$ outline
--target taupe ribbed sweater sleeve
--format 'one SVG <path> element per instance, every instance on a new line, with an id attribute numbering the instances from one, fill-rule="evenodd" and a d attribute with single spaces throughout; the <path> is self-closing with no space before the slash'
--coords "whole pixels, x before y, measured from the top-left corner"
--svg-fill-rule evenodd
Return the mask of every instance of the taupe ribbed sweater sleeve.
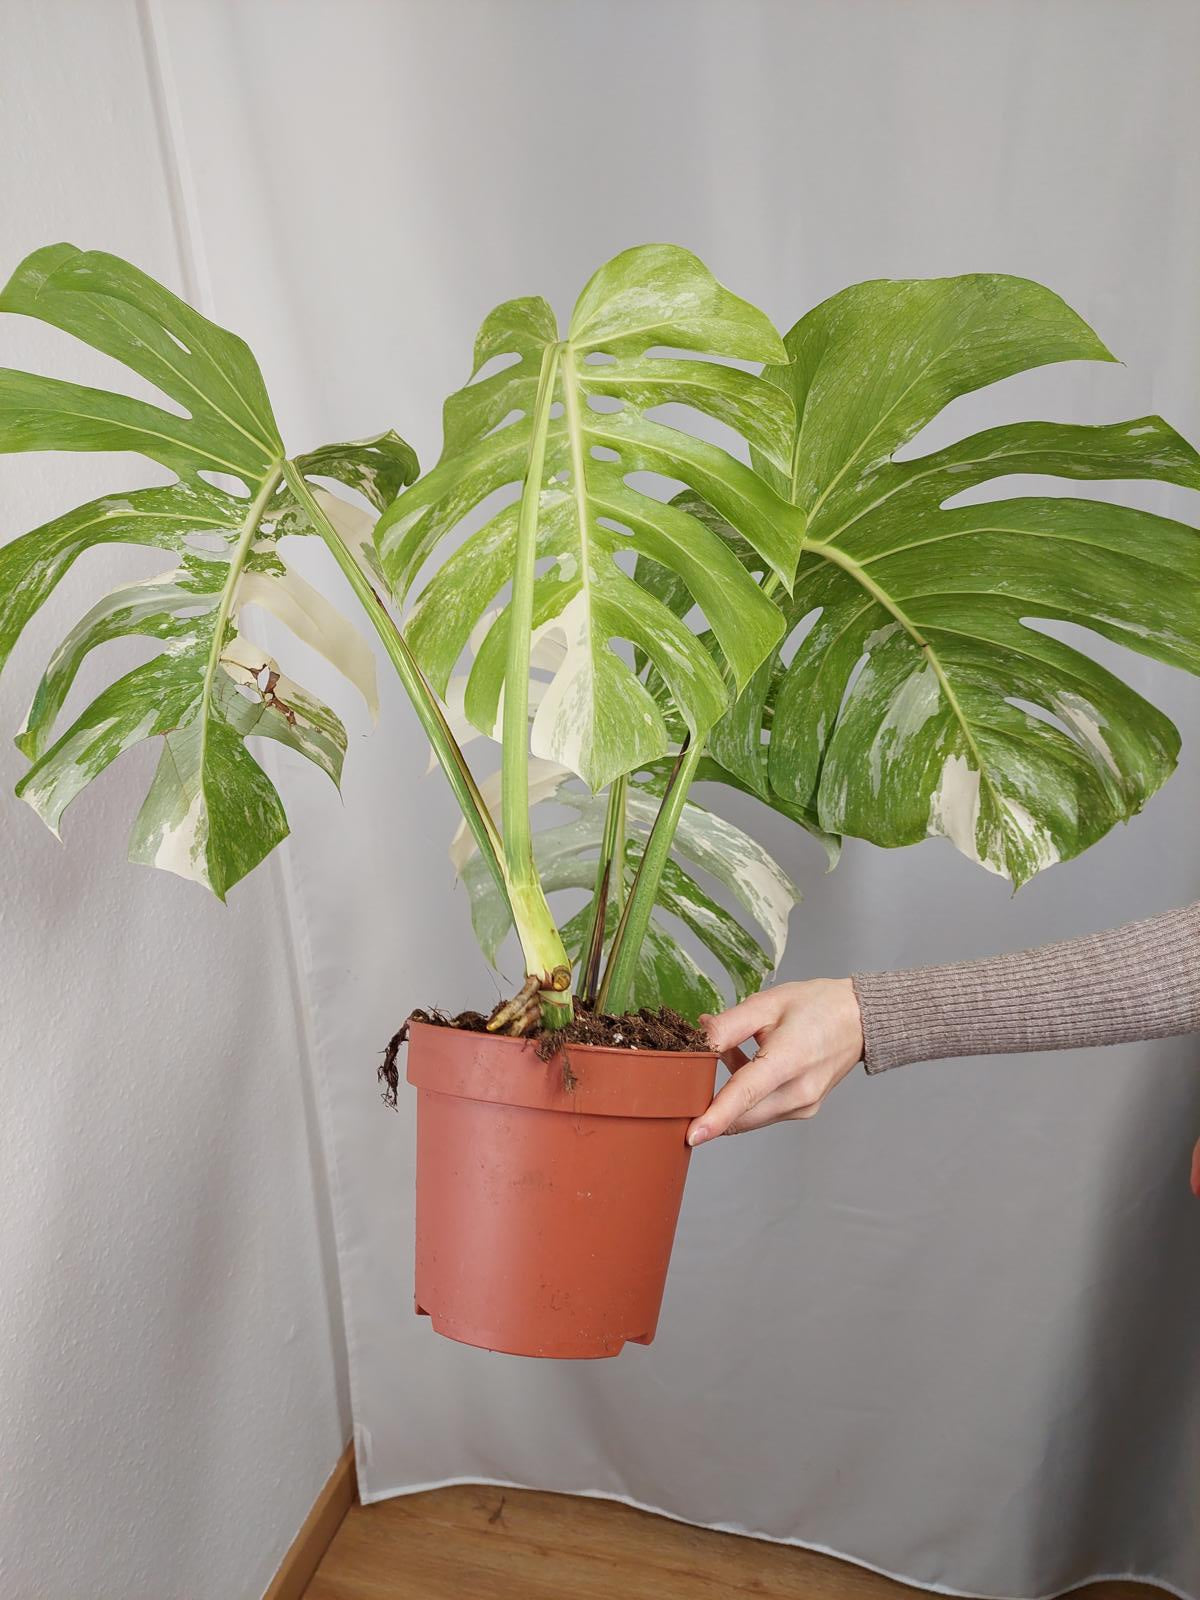
<path id="1" fill-rule="evenodd" d="M 854 974 L 853 981 L 862 1014 L 867 1072 L 877 1073 L 908 1063 L 968 1055 L 1063 1049 L 1113 1044 L 1200 1031 L 1200 904 L 1106 931 L 995 958 L 895 972 Z"/>

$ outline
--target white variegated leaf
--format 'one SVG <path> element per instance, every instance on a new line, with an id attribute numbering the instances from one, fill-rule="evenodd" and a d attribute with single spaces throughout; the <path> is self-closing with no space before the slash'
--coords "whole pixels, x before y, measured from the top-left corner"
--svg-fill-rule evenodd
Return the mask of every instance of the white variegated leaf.
<path id="1" fill-rule="evenodd" d="M 555 797 L 571 776 L 569 770 L 558 764 L 534 757 L 529 760 L 529 802 L 531 811 L 544 801 Z M 451 841 L 449 852 L 456 876 L 462 876 L 468 861 L 477 849 L 465 821 L 460 823 Z M 498 771 L 485 778 L 479 785 L 480 793 L 494 819 L 499 819 L 502 774 Z"/>
<path id="2" fill-rule="evenodd" d="M 640 955 L 633 1004 L 655 1006 L 665 1003 L 690 1018 L 723 1005 L 721 990 L 680 942 L 675 925 L 683 924 L 707 954 L 735 1000 L 763 985 L 782 957 L 788 917 L 800 895 L 794 884 L 754 839 L 705 808 L 688 801 L 658 895 L 656 911 Z M 532 759 L 529 789 L 534 806 L 550 800 L 576 814 L 534 833 L 534 849 L 539 876 L 547 895 L 593 889 L 605 817 L 605 801 L 581 788 L 567 768 Z M 467 887 L 475 933 L 487 958 L 494 963 L 512 922 L 508 909 L 489 874 L 460 829 L 450 853 Z M 635 785 L 628 791 L 625 885 L 631 885 L 661 796 Z M 563 940 L 573 960 L 579 958 L 590 918 L 586 907 L 563 923 Z M 696 868 L 720 885 L 745 915 L 745 923 L 715 899 L 695 874 Z M 609 902 L 609 934 L 615 921 L 615 902 Z M 499 786 L 493 784 L 490 799 L 494 805 Z"/>
<path id="3" fill-rule="evenodd" d="M 283 562 L 281 573 L 246 571 L 239 584 L 236 602 L 239 613 L 243 607 L 257 605 L 273 614 L 296 636 L 341 672 L 363 697 L 373 721 L 377 720 L 379 707 L 374 655 L 362 634 L 321 593 Z"/>
<path id="4" fill-rule="evenodd" d="M 149 544 L 171 552 L 175 565 L 152 578 L 119 587 L 92 607 L 54 651 L 16 741 L 32 763 L 17 790 L 56 832 L 68 803 L 121 753 L 151 736 L 164 741 L 158 770 L 134 828 L 131 856 L 202 882 L 221 897 L 288 832 L 280 798 L 244 743 L 251 735 L 272 738 L 302 753 L 337 782 L 347 742 L 341 723 L 240 632 L 244 608 L 263 607 L 340 670 L 376 709 L 374 660 L 363 639 L 319 593 L 286 566 L 275 547 L 283 534 L 312 531 L 285 483 L 286 458 L 258 367 L 244 342 L 203 318 L 159 284 L 115 257 L 62 245 L 39 251 L 22 263 L 0 296 L 0 309 L 51 323 L 123 363 L 176 404 L 173 408 L 22 372 L 0 371 L 0 451 L 48 450 L 137 451 L 178 474 L 173 484 L 95 500 L 0 548 L 0 667 L 26 625 L 80 553 L 99 544 Z M 348 484 L 381 509 L 417 471 L 411 450 L 389 434 L 297 458 L 294 469 Z M 134 635 L 159 641 L 160 654 L 103 690 L 63 733 L 55 725 L 88 653 L 110 640 Z M 236 487 L 218 488 L 200 474 L 213 474 Z M 370 523 L 359 544 L 371 551 Z"/>
<path id="5" fill-rule="evenodd" d="M 443 702 L 447 723 L 461 750 L 484 736 L 466 715 L 465 702 L 468 679 L 466 674 L 453 675 L 446 686 Z M 554 673 L 562 663 L 563 652 L 557 640 L 546 633 L 540 633 L 531 640 L 530 665 L 533 670 Z M 535 713 L 548 687 L 545 679 L 534 678 L 529 683 L 528 706 Z M 481 639 L 495 617 L 494 611 L 482 619 L 476 631 Z M 431 747 L 427 771 L 432 772 L 437 765 L 437 756 Z M 497 729 L 491 736 L 498 741 L 500 733 Z M 493 797 L 493 808 L 498 802 L 498 791 Z"/>
<path id="6" fill-rule="evenodd" d="M 1044 632 L 1038 621 L 1074 623 L 1157 660 L 1200 673 L 1200 534 L 1191 526 L 1114 502 L 1043 495 L 954 505 L 964 490 L 1010 475 L 1052 475 L 1067 479 L 1144 479 L 1200 488 L 1200 455 L 1158 416 L 1101 426 L 1028 421 L 995 427 L 924 455 L 897 460 L 896 454 L 954 398 L 1027 369 L 1065 360 L 1112 360 L 1092 330 L 1053 293 L 1030 281 L 992 274 L 947 279 L 864 283 L 836 295 L 798 322 L 785 340 L 791 361 L 765 373 L 789 393 L 801 418 L 786 469 L 760 451 L 755 462 L 767 482 L 807 512 L 808 535 L 787 609 L 789 631 L 805 628 L 786 666 L 778 650 L 711 736 L 714 757 L 751 790 L 793 805 L 825 829 L 896 847 L 940 834 L 986 868 L 1020 884 L 1045 867 L 1076 855 L 1142 806 L 1175 766 L 1179 735 L 1165 716 L 1080 648 Z M 687 508 L 719 533 L 722 519 L 692 503 Z"/>
<path id="7" fill-rule="evenodd" d="M 783 462 L 791 405 L 781 391 L 725 361 L 780 359 L 783 350 L 767 318 L 728 291 L 686 250 L 654 244 L 625 252 L 595 274 L 579 298 L 564 341 L 549 306 L 539 298 L 506 302 L 485 319 L 476 343 L 475 372 L 501 354 L 518 359 L 450 396 L 445 409 L 445 446 L 439 463 L 383 513 L 376 534 L 381 560 L 398 598 L 410 597 L 428 558 L 478 504 L 501 490 L 525 487 L 535 429 L 535 397 L 547 362 L 561 414 L 544 423 L 544 472 L 528 489 L 538 505 L 533 547 L 551 565 L 533 581 L 533 630 L 558 641 L 561 657 L 533 718 L 532 752 L 572 768 L 594 788 L 666 753 L 671 737 L 657 703 L 612 644 L 629 640 L 660 672 L 689 731 L 699 737 L 723 714 L 734 687 L 747 681 L 782 632 L 779 610 L 711 530 L 684 512 L 631 486 L 630 475 L 647 472 L 686 482 L 721 509 L 784 584 L 789 585 L 803 534 L 803 517 L 727 451 L 652 418 L 656 407 L 678 402 L 725 422 L 769 457 Z M 474 630 L 512 578 L 516 559 L 519 507 L 506 504 L 448 557 L 420 592 L 405 634 L 435 689 L 442 694 Z M 500 724 L 510 610 L 504 606 L 475 652 L 465 699 L 467 716 L 490 735 Z M 647 586 L 632 581 L 618 559 L 626 551 L 672 570 L 707 617 L 731 670 L 729 683 L 693 632 Z M 687 360 L 650 354 L 659 345 L 716 358 Z"/>

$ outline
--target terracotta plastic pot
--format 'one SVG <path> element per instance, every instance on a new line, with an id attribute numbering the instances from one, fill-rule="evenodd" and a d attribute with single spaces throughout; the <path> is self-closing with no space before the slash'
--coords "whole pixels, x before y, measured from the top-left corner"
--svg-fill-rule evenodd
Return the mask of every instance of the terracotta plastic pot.
<path id="1" fill-rule="evenodd" d="M 517 1355 L 564 1358 L 616 1356 L 627 1341 L 649 1344 L 656 1329 L 690 1154 L 684 1138 L 689 1121 L 710 1104 L 718 1059 L 713 1053 L 635 1051 L 586 1046 L 567 1047 L 573 1087 L 566 1087 L 562 1056 L 543 1062 L 529 1043 L 414 1022 L 409 1040 L 407 1078 L 418 1090 L 415 1309 L 430 1317 L 435 1331 L 463 1343 Z"/>

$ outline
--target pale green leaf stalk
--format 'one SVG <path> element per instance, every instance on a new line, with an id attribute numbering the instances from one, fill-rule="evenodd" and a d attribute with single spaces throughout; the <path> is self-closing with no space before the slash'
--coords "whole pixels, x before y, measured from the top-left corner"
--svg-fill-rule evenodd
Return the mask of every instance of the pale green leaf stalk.
<path id="1" fill-rule="evenodd" d="M 474 841 L 501 891 L 507 893 L 507 882 L 501 859 L 501 844 L 495 825 L 437 699 L 429 687 L 402 634 L 362 566 L 321 507 L 295 464 L 288 462 L 284 470 L 289 487 L 330 550 L 375 629 L 416 712 L 424 732 L 458 802 Z"/>
<path id="2" fill-rule="evenodd" d="M 601 837 L 586 936 L 581 951 L 581 996 L 590 1004 L 595 1004 L 599 989 L 602 962 L 610 910 L 615 910 L 619 919 L 624 908 L 625 896 L 624 868 L 626 841 L 626 817 L 628 778 L 623 774 L 610 785 L 605 812 L 604 830 Z"/>
<path id="3" fill-rule="evenodd" d="M 528 459 L 520 503 L 508 631 L 508 656 L 504 687 L 502 805 L 505 862 L 509 897 L 528 975 L 537 978 L 541 994 L 542 1023 L 558 1028 L 572 1021 L 573 1011 L 569 995 L 554 997 L 570 987 L 571 965 L 545 898 L 534 862 L 529 809 L 527 746 L 529 706 L 530 643 L 539 510 L 545 466 L 546 440 L 561 349 L 550 344 L 544 352 L 533 414 Z"/>
<path id="4" fill-rule="evenodd" d="M 699 742 L 682 750 L 666 788 L 662 802 L 643 853 L 634 884 L 619 920 L 609 961 L 598 993 L 598 1007 L 619 1014 L 629 1008 L 642 945 L 648 929 L 684 806 L 703 752 L 703 745 Z"/>
<path id="5" fill-rule="evenodd" d="M 714 1011 L 761 988 L 778 965 L 785 947 L 789 915 L 800 895 L 793 881 L 752 836 L 691 798 L 684 803 L 637 964 L 632 993 L 633 1006 L 669 1006 L 686 1017 Z M 593 890 L 592 899 L 562 924 L 563 941 L 581 970 L 580 997 L 588 998 L 588 953 L 595 929 L 596 885 L 607 870 L 610 892 L 605 911 L 604 936 L 610 939 L 659 812 L 664 778 L 659 772 L 624 781 L 624 849 L 611 845 L 618 815 L 612 796 L 593 796 L 568 770 L 531 762 L 535 814 L 534 853 L 542 886 L 553 907 L 561 897 Z M 495 964 L 512 923 L 511 914 L 467 836 L 458 839 L 451 855 L 467 889 L 476 936 L 487 958 Z M 718 901 L 704 882 L 719 886 L 734 909 Z M 691 936 L 695 954 L 681 940 L 680 923 Z M 554 813 L 554 821 L 537 819 L 539 805 Z"/>

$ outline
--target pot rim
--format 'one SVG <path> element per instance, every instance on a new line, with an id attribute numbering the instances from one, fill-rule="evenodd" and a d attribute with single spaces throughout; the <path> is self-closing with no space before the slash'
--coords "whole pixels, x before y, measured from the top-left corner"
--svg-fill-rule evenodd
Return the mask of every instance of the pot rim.
<path id="1" fill-rule="evenodd" d="M 592 1044 L 569 1042 L 571 1053 L 579 1052 L 626 1056 L 639 1056 L 651 1059 L 686 1060 L 710 1059 L 719 1060 L 722 1054 L 714 1049 L 700 1050 L 663 1050 L 634 1046 L 606 1044 Z M 451 1034 L 490 1041 L 501 1045 L 528 1048 L 535 1042 L 531 1037 L 514 1037 L 496 1033 L 488 1033 L 472 1029 L 457 1029 L 441 1024 L 418 1020 L 410 1023 L 410 1036 L 417 1028 L 433 1030 L 440 1034 Z M 555 1056 L 545 1057 L 546 1064 L 553 1063 Z"/>
<path id="2" fill-rule="evenodd" d="M 420 1022 L 412 1024 L 405 1077 L 417 1090 L 468 1100 L 538 1110 L 610 1117 L 693 1118 L 705 1110 L 712 1098 L 719 1055 L 714 1051 L 662 1051 L 593 1045 L 568 1045 L 566 1061 L 576 1069 L 571 1074 L 561 1071 L 562 1051 L 541 1060 L 530 1038 L 512 1038 Z"/>

